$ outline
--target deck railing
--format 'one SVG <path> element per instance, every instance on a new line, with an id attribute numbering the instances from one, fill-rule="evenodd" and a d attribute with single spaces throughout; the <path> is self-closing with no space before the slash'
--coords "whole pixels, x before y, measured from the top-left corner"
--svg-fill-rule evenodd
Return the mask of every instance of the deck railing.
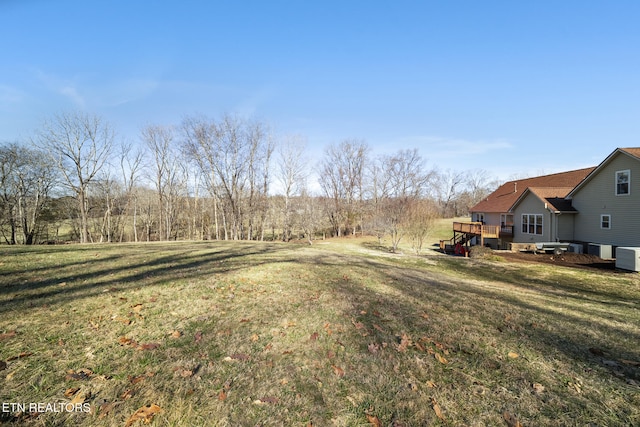
<path id="1" fill-rule="evenodd" d="M 513 234 L 513 226 L 486 225 L 480 222 L 453 222 L 453 231 L 463 233 L 472 234 L 486 238 L 500 238 L 501 235 L 512 236 Z"/>

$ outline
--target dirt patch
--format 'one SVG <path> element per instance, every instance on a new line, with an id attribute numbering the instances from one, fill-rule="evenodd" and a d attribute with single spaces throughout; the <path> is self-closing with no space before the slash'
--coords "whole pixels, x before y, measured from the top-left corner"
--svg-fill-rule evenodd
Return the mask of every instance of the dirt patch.
<path id="1" fill-rule="evenodd" d="M 534 262 L 573 267 L 578 268 L 615 270 L 615 260 L 606 260 L 594 255 L 571 253 L 568 252 L 561 255 L 543 254 L 536 254 L 528 252 L 518 252 L 498 251 L 499 255 L 509 261 L 523 262 Z"/>

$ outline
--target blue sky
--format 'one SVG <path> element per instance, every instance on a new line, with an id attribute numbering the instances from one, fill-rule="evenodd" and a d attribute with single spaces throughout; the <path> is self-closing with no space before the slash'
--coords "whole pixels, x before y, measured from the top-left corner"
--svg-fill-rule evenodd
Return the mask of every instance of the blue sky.
<path id="1" fill-rule="evenodd" d="M 429 165 L 445 169 L 484 169 L 504 180 L 515 174 L 549 173 L 599 164 L 616 147 L 640 146 L 640 2 L 636 1 L 381 1 L 160 1 L 0 0 L 0 141 L 26 140 L 48 116 L 64 110 L 85 110 L 108 119 L 123 139 L 136 143 L 141 128 L 147 124 L 177 124 L 187 115 L 202 114 L 215 118 L 228 111 L 267 122 L 280 134 L 301 134 L 308 139 L 312 157 L 319 157 L 325 145 L 353 138 L 366 140 L 377 154 L 404 148 L 419 148 Z"/>

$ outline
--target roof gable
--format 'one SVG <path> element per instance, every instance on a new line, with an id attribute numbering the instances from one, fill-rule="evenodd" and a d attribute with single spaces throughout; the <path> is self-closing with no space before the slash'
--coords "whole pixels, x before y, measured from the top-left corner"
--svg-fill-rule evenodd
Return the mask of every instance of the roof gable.
<path id="1" fill-rule="evenodd" d="M 525 199 L 531 194 L 538 198 L 539 202 L 545 204 L 545 209 L 550 209 L 556 212 L 569 213 L 573 213 L 577 212 L 572 206 L 570 200 L 565 199 L 565 196 L 571 191 L 573 187 L 529 187 L 518 199 L 513 205 L 511 209 L 513 210 Z"/>
<path id="2" fill-rule="evenodd" d="M 640 147 L 633 147 L 631 148 L 618 148 L 615 150 L 602 162 L 581 181 L 566 197 L 569 199 L 571 199 L 573 195 L 585 186 L 589 182 L 604 168 L 618 156 L 621 155 L 626 155 L 639 161 L 640 161 Z"/>
<path id="3" fill-rule="evenodd" d="M 528 188 L 533 187 L 540 189 L 545 188 L 569 188 L 562 197 L 563 197 L 595 169 L 594 167 L 577 170 L 511 181 L 505 183 L 487 197 L 470 209 L 471 212 L 494 213 L 504 213 L 509 212 L 518 200 Z"/>

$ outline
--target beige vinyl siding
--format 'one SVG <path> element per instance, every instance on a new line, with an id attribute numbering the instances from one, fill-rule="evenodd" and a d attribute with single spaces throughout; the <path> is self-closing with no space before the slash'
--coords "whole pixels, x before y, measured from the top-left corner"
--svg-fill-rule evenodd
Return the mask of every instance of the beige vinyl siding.
<path id="1" fill-rule="evenodd" d="M 519 243 L 523 243 L 544 242 L 553 241 L 551 234 L 551 214 L 544 206 L 543 202 L 536 196 L 531 193 L 529 193 L 516 207 L 514 211 L 514 236 L 513 241 Z M 542 227 L 542 235 L 523 233 L 522 228 L 522 215 L 525 214 L 542 215 L 543 220 Z"/>
<path id="2" fill-rule="evenodd" d="M 485 213 L 484 216 L 484 223 L 487 225 L 500 225 L 500 213 Z"/>
<path id="3" fill-rule="evenodd" d="M 574 218 L 577 216 L 574 214 L 569 214 L 565 213 L 565 214 L 556 215 L 554 220 L 558 221 L 558 230 L 557 228 L 558 235 L 558 239 L 565 242 L 574 240 Z"/>
<path id="4" fill-rule="evenodd" d="M 640 246 L 640 161 L 623 153 L 618 153 L 572 196 L 572 205 L 579 212 L 575 219 L 574 226 L 574 239 L 581 241 L 619 246 Z M 630 195 L 616 195 L 616 171 L 630 170 Z M 601 217 L 604 213 L 611 215 L 610 229 L 601 229 Z"/>

